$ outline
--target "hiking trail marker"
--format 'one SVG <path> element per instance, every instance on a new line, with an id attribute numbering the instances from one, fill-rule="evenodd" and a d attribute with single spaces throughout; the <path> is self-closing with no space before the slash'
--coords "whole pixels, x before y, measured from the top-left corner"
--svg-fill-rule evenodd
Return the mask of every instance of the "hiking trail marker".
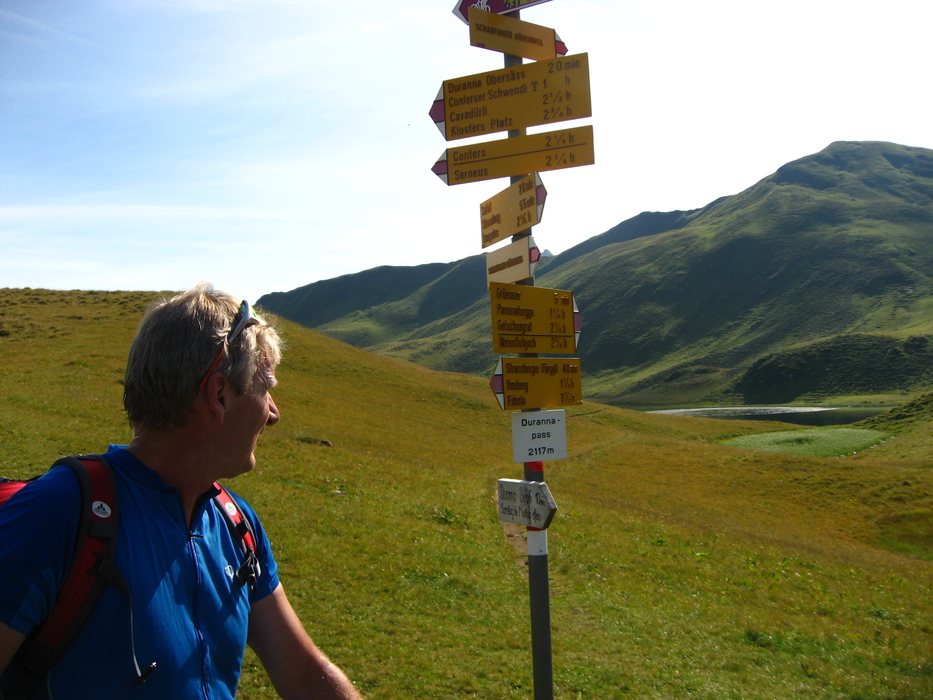
<path id="1" fill-rule="evenodd" d="M 528 173 L 590 165 L 595 162 L 592 125 L 486 142 L 473 145 L 446 149 L 431 169 L 447 186 L 511 176 L 522 176 Z"/>
<path id="2" fill-rule="evenodd" d="M 530 63 L 488 72 L 447 80 L 442 83 L 429 114 L 447 141 L 569 120 L 592 116 L 590 92 L 588 54 L 584 53 Z"/>
<path id="3" fill-rule="evenodd" d="M 539 223 L 541 219 L 547 194 L 540 177 L 536 172 L 522 178 L 480 205 L 481 233 L 482 249 L 517 234 Z"/>
<path id="4" fill-rule="evenodd" d="M 582 395 L 580 381 L 580 358 L 500 358 L 489 384 L 502 410 L 538 409 L 582 404 Z"/>
<path id="5" fill-rule="evenodd" d="M 512 429 L 513 461 L 517 463 L 541 460 L 567 459 L 566 423 L 566 411 L 562 409 L 512 412 Z"/>
<path id="6" fill-rule="evenodd" d="M 501 353 L 575 354 L 582 323 L 572 292 L 532 286 L 491 282 L 489 286 L 491 305 L 493 352 Z"/>
<path id="7" fill-rule="evenodd" d="M 557 509 L 557 506 L 546 483 L 541 482 L 506 479 L 499 479 L 498 484 L 498 504 L 500 520 L 511 522 L 540 530 L 547 529 Z"/>
<path id="8" fill-rule="evenodd" d="M 472 46 L 501 52 L 507 54 L 537 60 L 551 59 L 567 54 L 567 47 L 553 29 L 530 23 L 508 16 L 485 11 L 474 6 L 469 8 L 470 41 Z"/>
<path id="9" fill-rule="evenodd" d="M 493 282 L 509 283 L 522 281 L 533 277 L 540 257 L 540 251 L 531 236 L 525 236 L 486 255 L 485 262 L 487 269 L 487 285 Z"/>
<path id="10" fill-rule="evenodd" d="M 477 6 L 494 13 L 499 14 L 504 14 L 518 11 L 524 8 L 548 2 L 550 0 L 458 0 L 452 11 L 464 23 L 469 24 L 468 14 L 470 6 Z"/>
<path id="11" fill-rule="evenodd" d="M 549 591 L 547 529 L 557 508 L 544 479 L 544 460 L 567 459 L 566 412 L 558 407 L 582 404 L 580 359 L 554 356 L 575 355 L 582 322 L 571 291 L 536 288 L 534 276 L 541 254 L 530 232 L 540 222 L 547 193 L 538 173 L 595 163 L 592 125 L 528 134 L 525 129 L 592 116 L 588 53 L 570 55 L 555 30 L 522 21 L 519 11 L 549 0 L 457 0 L 453 13 L 469 26 L 470 45 L 504 53 L 504 68 L 443 81 L 428 113 L 447 142 L 508 132 L 506 138 L 445 149 L 431 169 L 447 186 L 510 177 L 511 185 L 480 204 L 481 244 L 484 249 L 511 237 L 510 243 L 485 254 L 487 285 L 490 291 L 493 351 L 520 357 L 500 357 L 489 385 L 502 409 L 512 411 L 513 459 L 524 466 L 524 480 L 498 480 L 499 519 L 527 526 L 528 570 L 534 700 L 554 700 Z"/>

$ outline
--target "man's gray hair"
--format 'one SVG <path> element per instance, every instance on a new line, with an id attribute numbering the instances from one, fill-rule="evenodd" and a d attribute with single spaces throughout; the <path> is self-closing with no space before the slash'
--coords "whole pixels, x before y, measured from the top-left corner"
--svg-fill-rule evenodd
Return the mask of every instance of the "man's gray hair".
<path id="1" fill-rule="evenodd" d="M 137 431 L 142 427 L 162 430 L 185 424 L 185 417 L 200 389 L 200 384 L 223 346 L 242 303 L 233 296 L 215 290 L 211 284 L 202 282 L 193 289 L 153 304 L 142 320 L 130 349 L 124 381 L 124 405 L 129 421 Z M 225 374 L 240 395 L 248 389 L 257 373 L 274 370 L 281 359 L 281 343 L 275 327 L 262 321 L 245 328 L 233 341 L 216 370 Z"/>

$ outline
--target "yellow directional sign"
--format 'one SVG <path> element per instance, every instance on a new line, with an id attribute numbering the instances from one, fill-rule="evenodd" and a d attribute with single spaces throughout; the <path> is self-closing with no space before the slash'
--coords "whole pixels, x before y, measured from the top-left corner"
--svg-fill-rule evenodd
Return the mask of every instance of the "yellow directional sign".
<path id="1" fill-rule="evenodd" d="M 531 172 L 552 170 L 594 164 L 593 126 L 579 127 L 476 144 L 468 146 L 447 149 L 431 169 L 447 184 L 453 185 L 524 174 Z"/>
<path id="2" fill-rule="evenodd" d="M 592 116 L 587 53 L 550 59 L 444 81 L 429 113 L 447 140 L 452 140 Z"/>
<path id="3" fill-rule="evenodd" d="M 491 283 L 489 287 L 491 308 L 493 351 L 499 353 L 523 353 L 568 354 L 575 353 L 579 318 L 572 291 L 568 291 L 513 284 Z"/>
<path id="4" fill-rule="evenodd" d="M 525 236 L 510 244 L 487 254 L 485 260 L 487 271 L 487 285 L 493 282 L 511 283 L 521 281 L 533 277 L 540 258 L 540 251 L 531 236 Z"/>
<path id="5" fill-rule="evenodd" d="M 523 178 L 480 205 L 481 225 L 481 245 L 485 248 L 539 224 L 547 193 L 539 176 L 535 173 Z"/>
<path id="6" fill-rule="evenodd" d="M 475 7 L 469 7 L 470 40 L 471 45 L 512 55 L 537 60 L 553 59 L 560 55 L 566 54 L 566 48 L 553 29 L 530 23 L 508 16 L 485 11 Z"/>
<path id="7" fill-rule="evenodd" d="M 504 358 L 499 360 L 490 385 L 501 407 L 506 410 L 537 409 L 582 404 L 580 359 Z"/>

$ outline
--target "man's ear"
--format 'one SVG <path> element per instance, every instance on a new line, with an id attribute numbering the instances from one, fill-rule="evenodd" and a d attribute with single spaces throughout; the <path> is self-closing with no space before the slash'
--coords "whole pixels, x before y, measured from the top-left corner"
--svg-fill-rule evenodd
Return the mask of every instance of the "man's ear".
<path id="1" fill-rule="evenodd" d="M 223 421 L 228 404 L 229 394 L 232 388 L 228 379 L 225 375 L 220 372 L 214 372 L 208 380 L 199 398 L 203 403 L 202 405 L 208 417 L 212 420 Z"/>

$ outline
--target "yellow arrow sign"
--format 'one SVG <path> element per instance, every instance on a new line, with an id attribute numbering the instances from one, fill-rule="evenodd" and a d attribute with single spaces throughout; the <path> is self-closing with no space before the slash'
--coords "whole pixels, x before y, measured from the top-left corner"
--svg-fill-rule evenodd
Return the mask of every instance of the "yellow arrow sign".
<path id="1" fill-rule="evenodd" d="M 537 264 L 540 259 L 540 251 L 531 236 L 525 236 L 501 248 L 486 255 L 485 263 L 487 268 L 487 284 L 494 282 L 513 283 L 533 277 Z"/>
<path id="2" fill-rule="evenodd" d="M 481 246 L 485 248 L 537 225 L 540 221 L 547 193 L 539 176 L 535 173 L 523 178 L 480 205 L 481 225 Z"/>
<path id="3" fill-rule="evenodd" d="M 469 7 L 470 40 L 471 45 L 512 55 L 537 60 L 552 59 L 567 53 L 566 47 L 553 29 L 530 23 L 508 16 L 485 11 L 475 7 Z"/>
<path id="4" fill-rule="evenodd" d="M 582 53 L 497 70 L 444 81 L 429 113 L 447 140 L 453 140 L 592 116 L 588 63 L 588 54 Z"/>
<path id="5" fill-rule="evenodd" d="M 595 160 L 592 126 L 579 127 L 476 144 L 468 146 L 447 149 L 431 169 L 447 184 L 453 185 L 524 174 L 531 172 L 561 169 L 593 164 Z"/>
<path id="6" fill-rule="evenodd" d="M 579 314 L 571 291 L 559 290 L 515 284 L 489 283 L 491 307 L 493 351 L 499 353 L 570 354 L 576 352 L 576 339 L 578 331 Z"/>
<path id="7" fill-rule="evenodd" d="M 504 358 L 499 360 L 490 384 L 502 409 L 510 410 L 535 409 L 582 404 L 580 363 L 578 359 Z"/>

